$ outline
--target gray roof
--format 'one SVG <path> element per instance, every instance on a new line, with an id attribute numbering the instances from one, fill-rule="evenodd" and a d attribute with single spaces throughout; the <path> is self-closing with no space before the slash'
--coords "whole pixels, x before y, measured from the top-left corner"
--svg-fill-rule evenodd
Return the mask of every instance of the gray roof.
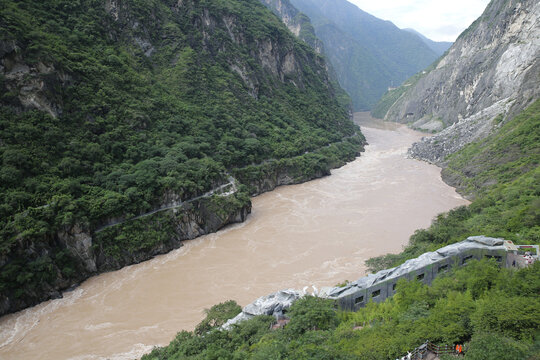
<path id="1" fill-rule="evenodd" d="M 473 236 L 461 242 L 444 247 L 433 252 L 425 253 L 414 259 L 410 259 L 400 266 L 380 271 L 375 274 L 370 274 L 344 287 L 340 287 L 326 288 L 321 290 L 320 297 L 325 297 L 334 299 L 355 293 L 360 290 L 368 288 L 384 281 L 402 276 L 426 266 L 451 257 L 470 249 L 509 250 L 504 239 L 491 238 L 483 236 Z M 259 315 L 273 315 L 278 317 L 298 299 L 307 293 L 291 289 L 287 289 L 265 296 L 261 297 L 243 308 L 242 312 L 222 326 L 222 329 L 227 330 L 234 325 Z"/>
<path id="2" fill-rule="evenodd" d="M 381 282 L 400 277 L 416 270 L 420 270 L 426 266 L 447 259 L 467 250 L 476 249 L 503 250 L 507 250 L 504 239 L 486 237 L 484 236 L 472 236 L 461 242 L 449 245 L 432 252 L 425 253 L 416 258 L 408 260 L 401 265 L 393 268 L 382 270 L 374 274 L 369 274 L 356 281 L 351 283 L 344 287 L 337 287 L 324 289 L 321 295 L 330 298 L 336 298 L 356 293 L 359 290 L 369 288 Z"/>

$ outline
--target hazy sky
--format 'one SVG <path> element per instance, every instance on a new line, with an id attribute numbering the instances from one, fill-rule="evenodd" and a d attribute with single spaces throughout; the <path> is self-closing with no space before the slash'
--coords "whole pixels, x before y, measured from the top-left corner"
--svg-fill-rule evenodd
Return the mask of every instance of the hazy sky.
<path id="1" fill-rule="evenodd" d="M 361 9 L 381 19 L 391 21 L 400 28 L 413 28 L 429 38 L 438 41 L 454 41 L 460 33 L 464 30 L 475 20 L 480 16 L 490 0 L 347 0 L 355 4 Z"/>

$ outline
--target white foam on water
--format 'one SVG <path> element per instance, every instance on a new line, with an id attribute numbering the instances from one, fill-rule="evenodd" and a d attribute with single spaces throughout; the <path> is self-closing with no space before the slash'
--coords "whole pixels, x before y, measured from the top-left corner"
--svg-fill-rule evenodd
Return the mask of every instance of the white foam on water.
<path id="1" fill-rule="evenodd" d="M 128 352 L 117 353 L 112 355 L 102 356 L 104 355 L 93 355 L 91 354 L 87 355 L 83 355 L 69 358 L 68 360 L 127 360 L 140 359 L 144 355 L 150 352 L 157 346 L 164 346 L 167 344 L 157 345 L 149 345 L 140 343 L 136 343 Z"/>
<path id="2" fill-rule="evenodd" d="M 106 323 L 102 323 L 94 325 L 89 324 L 84 327 L 85 330 L 90 331 L 102 330 L 103 329 L 110 328 L 114 325 L 113 324 L 109 322 L 104 322 Z"/>
<path id="3" fill-rule="evenodd" d="M 75 290 L 63 293 L 63 298 L 52 300 L 14 314 L 7 316 L 8 320 L 0 322 L 0 349 L 18 342 L 24 339 L 25 336 L 35 327 L 39 324 L 41 318 L 51 313 L 64 306 L 67 306 L 72 304 L 83 295 L 84 291 L 80 288 L 75 289 Z"/>

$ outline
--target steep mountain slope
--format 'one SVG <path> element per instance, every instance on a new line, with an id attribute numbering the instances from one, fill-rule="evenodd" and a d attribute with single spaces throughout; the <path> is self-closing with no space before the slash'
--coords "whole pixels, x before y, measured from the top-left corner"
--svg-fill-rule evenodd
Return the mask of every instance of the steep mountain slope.
<path id="1" fill-rule="evenodd" d="M 466 359 L 536 359 L 538 354 L 540 319 L 533 314 L 540 305 L 538 294 L 540 290 L 540 261 L 524 269 L 505 269 L 493 259 L 485 259 L 439 276 L 429 287 L 418 280 L 398 283 L 394 297 L 379 304 L 371 304 L 354 313 L 336 312 L 332 301 L 309 297 L 297 301 L 288 311 L 289 322 L 285 324 L 267 316 L 258 316 L 227 331 L 219 330 L 219 325 L 234 314 L 219 311 L 223 304 L 212 308 L 213 318 L 206 318 L 203 325 L 213 320 L 217 324 L 216 329 L 204 334 L 180 332 L 168 347 L 156 349 L 142 359 L 217 357 L 233 353 L 236 357 L 255 358 L 283 358 L 384 359 L 400 357 L 429 339 L 439 344 L 464 344 Z M 520 244 L 539 244 L 540 238 L 540 99 L 529 100 L 530 105 L 515 116 L 495 117 L 496 130 L 482 137 L 470 138 L 460 147 L 452 147 L 444 161 L 443 178 L 473 199 L 472 203 L 438 216 L 429 228 L 416 231 L 402 253 L 383 256 L 367 261 L 372 271 L 402 264 L 406 260 L 474 235 L 482 234 L 509 239 Z M 494 1 L 489 6 L 499 6 L 498 10 L 487 8 L 498 22 L 489 23 L 491 30 L 507 25 L 514 34 L 534 31 L 528 21 L 511 22 L 512 14 L 498 18 L 510 1 Z M 521 82 L 522 63 L 515 61 L 505 66 L 506 71 L 515 75 L 519 89 L 528 89 Z M 398 92 L 402 96 L 428 73 L 437 67 L 436 63 L 432 68 L 411 78 Z M 527 19 L 532 2 L 514 2 L 514 15 Z M 437 148 L 438 142 L 450 138 L 432 137 L 423 155 Z M 515 46 L 528 57 L 528 43 L 519 40 Z M 447 135 L 459 141 L 461 134 L 450 130 L 461 126 L 457 124 L 447 130 Z M 537 72 L 532 72 L 530 81 L 538 87 Z M 507 33 L 498 32 L 493 40 L 506 39 Z M 468 69 L 473 78 L 479 63 Z M 521 106 L 518 98 L 512 111 L 517 112 Z M 483 44 L 489 52 L 494 45 Z M 220 347 L 213 346 L 219 341 Z"/>
<path id="2" fill-rule="evenodd" d="M 390 22 L 381 20 L 366 13 L 345 0 L 291 0 L 291 4 L 310 17 L 317 35 L 323 42 L 326 54 L 336 71 L 340 84 L 351 96 L 355 110 L 363 110 L 370 109 L 385 92 L 389 86 L 396 86 L 415 73 L 432 63 L 438 56 L 417 36 L 398 28 Z"/>
<path id="3" fill-rule="evenodd" d="M 388 94 L 381 101 L 388 110 L 385 116 L 386 120 L 411 123 L 415 126 L 430 130 L 438 130 L 456 123 L 456 125 L 439 136 L 428 140 L 432 144 L 424 151 L 419 148 L 413 152 L 422 158 L 421 151 L 427 160 L 441 163 L 445 156 L 459 149 L 465 144 L 488 135 L 498 123 L 514 116 L 540 95 L 540 3 L 531 0 L 523 1 L 492 0 L 481 17 L 477 20 L 461 35 L 443 58 L 431 68 L 411 79 L 405 87 Z M 399 98 L 391 106 L 390 98 Z M 491 121 L 500 115 L 496 122 Z"/>
<path id="4" fill-rule="evenodd" d="M 303 181 L 330 173 L 329 169 L 355 157 L 364 141 L 349 117 L 349 111 L 338 103 L 322 57 L 297 38 L 269 11 L 256 0 L 182 0 L 93 0 L 80 3 L 66 0 L 51 2 L 1 0 L 0 27 L 0 161 L 0 314 L 20 309 L 45 299 L 61 295 L 57 292 L 95 273 L 138 262 L 180 246 L 181 241 L 216 230 L 229 223 L 244 220 L 251 207 L 248 195 L 269 190 L 278 185 Z"/>
<path id="5" fill-rule="evenodd" d="M 440 41 L 434 41 L 428 38 L 419 32 L 411 28 L 406 28 L 402 30 L 404 30 L 409 32 L 415 34 L 421 38 L 423 42 L 439 56 L 443 55 L 446 50 L 448 50 L 453 43 L 452 42 Z"/>
<path id="6" fill-rule="evenodd" d="M 422 139 L 409 150 L 410 156 L 436 163 L 442 167 L 443 180 L 474 201 L 469 207 L 460 208 L 438 216 L 430 228 L 416 233 L 410 240 L 410 244 L 402 254 L 374 259 L 371 264 L 374 269 L 383 268 L 446 244 L 458 241 L 470 235 L 480 234 L 511 239 L 518 243 L 540 243 L 540 174 L 539 170 L 540 158 L 540 37 L 540 4 L 533 1 L 508 1 L 492 0 L 481 17 L 464 32 L 441 61 L 411 78 L 402 87 L 386 95 L 376 109 L 389 108 L 387 119 L 397 121 L 410 121 L 410 125 L 428 128 L 437 122 L 440 126 L 451 125 L 436 135 Z M 413 111 L 427 111 L 423 119 L 413 122 L 418 115 Z M 411 111 L 403 116 L 397 114 L 401 111 Z"/>
<path id="7" fill-rule="evenodd" d="M 293 6 L 289 0 L 259 0 L 264 4 L 277 16 L 282 20 L 292 33 L 312 47 L 318 54 L 324 55 L 324 46 L 321 40 L 316 36 L 314 27 L 308 17 Z M 336 92 L 336 96 L 342 105 L 352 110 L 352 103 L 350 97 L 341 87 L 334 69 L 330 62 L 325 61 L 330 80 Z"/>
<path id="8" fill-rule="evenodd" d="M 270 9 L 282 20 L 292 33 L 312 47 L 319 54 L 323 52 L 323 43 L 315 36 L 315 30 L 312 25 L 310 19 L 291 4 L 290 0 L 260 0 L 264 4 Z"/>
<path id="9" fill-rule="evenodd" d="M 168 346 L 155 349 L 143 358 L 147 360 L 177 358 L 193 359 L 234 355 L 240 358 L 267 359 L 280 358 L 367 359 L 394 359 L 423 344 L 426 338 L 441 345 L 465 344 L 465 359 L 533 359 L 537 356 L 540 321 L 534 310 L 540 306 L 539 291 L 540 261 L 524 269 L 506 269 L 492 259 L 480 262 L 474 261 L 440 275 L 429 286 L 420 281 L 401 280 L 397 285 L 395 295 L 382 303 L 371 303 L 355 312 L 335 311 L 335 301 L 308 296 L 296 301 L 285 315 L 291 320 L 277 323 L 275 317 L 261 315 L 237 324 L 227 331 L 221 331 L 220 326 L 241 311 L 230 302 L 214 306 L 207 317 L 197 328 L 205 331 L 180 332 Z M 519 244 L 539 244 L 540 237 L 540 99 L 504 125 L 501 131 L 468 146 L 452 156 L 448 169 L 467 178 L 463 185 L 477 197 L 471 204 L 438 216 L 429 229 L 415 231 L 403 253 L 370 259 L 367 263 L 373 271 L 400 265 L 406 260 L 477 234 L 509 239 Z M 218 341 L 221 347 L 213 346 Z"/>

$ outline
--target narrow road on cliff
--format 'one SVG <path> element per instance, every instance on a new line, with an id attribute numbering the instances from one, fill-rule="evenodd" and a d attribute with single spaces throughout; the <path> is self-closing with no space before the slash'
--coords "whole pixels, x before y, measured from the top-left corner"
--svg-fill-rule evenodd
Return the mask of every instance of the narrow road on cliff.
<path id="1" fill-rule="evenodd" d="M 225 184 L 219 186 L 209 191 L 202 195 L 192 198 L 191 199 L 170 205 L 164 206 L 134 217 L 109 223 L 96 229 L 93 234 L 96 234 L 108 228 L 119 225 L 155 214 L 164 211 L 183 207 L 187 204 L 194 202 L 203 198 L 207 198 L 212 196 L 215 194 L 219 196 L 226 197 L 231 195 L 237 192 L 237 181 L 231 176 L 228 177 L 229 182 Z M 232 189 L 226 192 L 221 192 L 229 187 Z"/>

